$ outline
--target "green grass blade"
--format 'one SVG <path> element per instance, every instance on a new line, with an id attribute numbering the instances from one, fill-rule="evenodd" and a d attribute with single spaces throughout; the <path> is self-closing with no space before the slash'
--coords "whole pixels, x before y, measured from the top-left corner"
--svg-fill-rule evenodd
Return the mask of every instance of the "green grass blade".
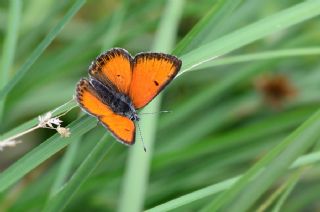
<path id="1" fill-rule="evenodd" d="M 106 51 L 105 50 L 113 47 L 113 46 L 116 42 L 120 34 L 119 32 L 120 32 L 122 25 L 123 22 L 126 16 L 127 10 L 127 9 L 129 6 L 127 1 L 123 1 L 119 7 L 118 10 L 113 13 L 110 22 L 110 24 L 109 28 L 106 33 L 103 45 L 102 51 Z"/>
<path id="2" fill-rule="evenodd" d="M 249 187 L 245 191 L 249 193 L 243 193 L 232 205 L 231 210 L 237 208 L 237 210 L 242 211 L 252 204 L 272 183 L 281 173 L 283 173 L 292 162 L 309 147 L 313 144 L 318 136 L 320 125 L 319 118 L 320 120 L 320 111 L 318 111 L 306 121 L 283 141 L 273 149 L 261 160 L 252 167 L 246 173 L 233 187 L 211 202 L 203 211 L 215 211 L 220 209 L 231 201 L 240 191 L 247 186 Z M 248 185 L 249 181 L 259 173 L 262 168 L 266 167 L 262 174 L 256 179 Z M 251 194 L 250 198 L 247 194 Z M 257 188 L 253 187 L 257 185 Z M 252 192 L 256 192 L 253 195 Z"/>
<path id="3" fill-rule="evenodd" d="M 250 142 L 254 143 L 259 141 L 269 135 L 274 135 L 292 129 L 300 124 L 313 113 L 316 107 L 312 107 L 310 108 L 301 108 L 276 114 L 250 124 L 248 124 L 235 130 L 228 130 L 228 134 L 217 135 L 207 141 L 198 142 L 197 145 L 191 145 L 185 148 L 177 146 L 171 145 L 171 149 L 163 148 L 160 149 L 155 156 L 153 163 L 153 167 L 161 167 L 169 162 L 181 162 L 185 160 L 193 160 L 200 156 L 198 155 L 215 154 L 224 151 L 228 149 L 237 148 L 238 145 L 242 146 L 247 144 Z M 235 117 L 237 114 L 235 107 L 229 109 L 236 112 L 225 115 L 228 112 L 221 111 L 222 115 L 221 119 L 227 119 L 231 117 Z M 232 103 L 238 103 L 233 101 Z"/>
<path id="4" fill-rule="evenodd" d="M 137 145 L 137 144 L 130 149 L 126 172 L 123 184 L 123 190 L 121 198 L 120 198 L 118 211 L 141 211 L 143 207 L 145 198 L 145 194 L 148 183 L 150 161 L 151 161 L 153 149 L 153 144 L 155 139 L 155 135 L 158 116 L 154 114 L 153 116 L 145 117 L 140 121 L 142 131 L 142 135 L 146 145 L 147 152 L 143 154 L 141 145 Z M 153 51 L 170 52 L 174 44 L 175 40 L 177 27 L 182 11 L 184 0 L 177 0 L 175 1 L 167 1 L 166 9 L 163 15 L 156 37 L 153 48 Z M 151 111 L 155 112 L 159 110 L 161 102 L 161 96 L 159 96 L 142 111 Z M 136 137 L 138 138 L 139 134 Z"/>
<path id="5" fill-rule="evenodd" d="M 213 109 L 209 110 L 204 114 L 200 114 L 196 117 L 193 118 L 194 122 L 198 124 L 194 125 L 194 123 L 185 123 L 183 128 L 178 129 L 173 132 L 167 136 L 163 136 L 162 142 L 168 140 L 171 142 L 158 148 L 160 153 L 173 152 L 179 150 L 181 150 L 190 145 L 198 142 L 198 140 L 212 133 L 217 131 L 222 128 L 229 123 L 234 120 L 238 113 L 237 109 L 246 103 L 253 102 L 254 96 L 250 95 L 246 96 L 244 95 L 239 98 L 235 98 L 229 101 L 225 101 L 223 105 L 218 105 Z M 171 157 L 167 158 L 171 160 Z M 181 154 L 183 155 L 183 151 Z"/>
<path id="6" fill-rule="evenodd" d="M 62 138 L 57 133 L 38 146 L 21 158 L 0 174 L 0 192 L 2 192 L 21 179 L 24 175 L 28 173 L 44 161 L 63 148 L 72 142 L 75 138 L 80 136 L 87 132 L 95 126 L 96 126 L 96 120 L 89 116 L 85 116 L 75 121 L 68 126 L 70 128 L 71 136 L 68 138 Z"/>
<path id="7" fill-rule="evenodd" d="M 40 56 L 50 44 L 54 39 L 61 31 L 63 28 L 80 9 L 84 4 L 87 0 L 77 0 L 63 18 L 52 30 L 37 47 L 26 61 L 13 77 L 4 87 L 0 92 L 0 100 L 4 98 L 14 87 L 26 74 L 30 68 L 33 64 Z"/>
<path id="8" fill-rule="evenodd" d="M 173 210 L 182 206 L 193 202 L 200 199 L 210 196 L 214 194 L 225 190 L 233 185 L 236 181 L 240 179 L 240 177 L 241 176 L 226 180 L 220 183 L 212 185 L 202 189 L 193 192 L 182 196 L 178 198 L 174 199 L 162 204 L 144 211 L 147 212 L 157 212 L 168 211 Z"/>
<path id="9" fill-rule="evenodd" d="M 18 32 L 20 21 L 22 6 L 21 0 L 13 0 L 11 1 L 10 2 L 10 6 L 8 22 L 7 27 L 8 25 L 8 27 L 4 42 L 2 54 L 2 58 L 0 62 L 0 89 L 2 89 L 5 85 L 9 79 L 9 73 L 13 63 L 14 59 L 19 32 Z M 4 105 L 5 100 L 3 99 L 4 100 L 0 100 L 0 121 L 2 121 Z"/>
<path id="10" fill-rule="evenodd" d="M 210 32 L 215 30 L 219 22 L 230 15 L 237 7 L 243 0 L 220 0 L 213 3 L 212 7 L 209 11 L 191 30 L 178 44 L 176 48 L 174 49 L 173 53 L 176 54 L 181 55 L 181 54 L 199 46 L 208 34 Z"/>
<path id="11" fill-rule="evenodd" d="M 181 58 L 184 62 L 182 66 L 182 70 L 179 75 L 180 75 L 191 69 L 196 66 L 209 61 L 246 45 L 264 37 L 271 34 L 307 20 L 319 15 L 320 13 L 320 1 L 306 1 L 289 8 L 270 16 L 233 32 L 218 39 L 208 43 L 182 56 Z"/>
<path id="12" fill-rule="evenodd" d="M 42 32 L 46 31 L 46 28 L 52 19 L 52 17 L 56 17 L 62 11 L 67 9 L 67 4 L 70 2 L 62 0 L 63 1 L 59 0 L 57 1 L 59 2 L 55 1 L 54 6 L 50 8 L 50 9 L 46 15 L 37 26 L 33 25 L 31 31 L 28 26 L 24 28 L 27 28 L 28 32 L 26 33 L 23 32 L 24 39 L 19 43 L 19 52 L 17 52 L 17 56 L 22 57 L 28 53 L 32 47 L 32 46 L 37 44 L 35 43 L 40 39 L 41 39 Z M 33 8 L 32 7 L 29 3 L 28 7 L 30 8 L 30 13 L 34 13 L 35 12 L 31 10 Z M 32 3 L 37 5 L 37 2 Z M 23 23 L 26 24 L 26 22 Z"/>
<path id="13" fill-rule="evenodd" d="M 255 64 L 247 66 L 237 70 L 234 74 L 230 74 L 227 78 L 216 83 L 213 83 L 205 88 L 198 94 L 196 94 L 185 101 L 185 103 L 169 116 L 165 116 L 160 122 L 161 126 L 161 129 L 167 128 L 176 124 L 184 118 L 187 117 L 194 112 L 200 109 L 209 103 L 211 104 L 219 99 L 224 93 L 238 82 L 247 79 L 252 75 L 257 72 L 262 71 L 265 64 L 259 63 L 260 64 Z"/>
<path id="14" fill-rule="evenodd" d="M 146 146 L 146 152 L 143 152 L 143 147 L 139 138 L 140 135 L 138 131 L 136 137 L 137 139 L 137 143 L 129 149 L 129 155 L 127 161 L 127 165 L 125 173 L 123 180 L 121 197 L 119 203 L 118 207 L 118 211 L 123 212 L 130 210 L 131 211 L 141 211 L 143 207 L 145 198 L 145 193 L 147 188 L 149 175 L 149 168 L 152 157 L 153 149 L 153 144 L 155 139 L 157 115 L 152 115 L 154 116 L 145 117 L 138 123 L 141 127 L 142 132 L 141 135 L 142 136 Z M 160 109 L 161 98 L 158 97 L 150 103 L 145 109 L 151 109 L 152 111 L 156 111 Z"/>
<path id="15" fill-rule="evenodd" d="M 38 117 L 37 117 L 30 120 L 7 132 L 0 136 L 0 139 L 1 141 L 7 139 L 12 136 L 27 130 L 35 126 L 39 123 Z M 58 107 L 51 111 L 54 117 L 58 115 L 62 114 L 76 107 L 77 107 L 77 105 L 76 101 L 72 101 L 74 100 L 70 101 L 69 101 L 62 105 Z"/>
<path id="16" fill-rule="evenodd" d="M 296 183 L 301 175 L 302 174 L 301 171 L 296 171 L 292 176 L 291 175 L 287 181 L 286 181 L 278 188 L 271 194 L 270 195 L 259 207 L 259 208 L 254 211 L 261 212 L 267 211 L 267 210 L 275 201 L 289 186 L 294 182 Z"/>
<path id="17" fill-rule="evenodd" d="M 194 96 L 189 98 L 186 102 L 173 113 L 169 116 L 164 117 L 161 121 L 161 129 L 167 128 L 169 126 L 173 126 L 184 118 L 189 116 L 195 111 L 201 109 L 203 106 L 218 100 L 220 96 L 224 94 L 227 90 L 232 88 L 235 84 L 239 82 L 247 79 L 251 76 L 260 72 L 264 71 L 264 67 L 267 66 L 270 61 L 266 61 L 259 63 L 238 69 L 233 73 L 231 74 L 225 79 L 209 86 L 200 93 Z M 319 48 L 301 48 L 303 49 L 282 50 L 278 50 L 270 51 L 259 53 L 236 56 L 222 58 L 218 58 L 218 59 L 199 66 L 198 68 L 205 68 L 214 67 L 214 66 L 231 64 L 241 62 L 265 59 L 274 59 L 281 58 L 289 56 L 302 56 L 315 55 L 319 54 Z"/>
<path id="18" fill-rule="evenodd" d="M 230 188 L 239 180 L 240 180 L 243 175 L 241 175 L 223 181 L 189 193 L 177 198 L 171 200 L 162 204 L 156 206 L 145 211 L 147 211 L 147 212 L 170 211 L 178 208 L 183 206 L 213 195 L 226 190 Z M 320 152 L 316 152 L 314 153 L 308 154 L 300 157 L 296 160 L 294 162 L 290 167 L 290 169 L 294 169 L 317 163 L 320 161 Z"/>
<path id="19" fill-rule="evenodd" d="M 62 160 L 56 175 L 55 180 L 51 188 L 49 196 L 51 197 L 55 195 L 65 182 L 68 176 L 72 166 L 72 163 L 77 153 L 78 148 L 81 137 L 77 137 L 76 140 L 71 142 L 71 143 L 67 148 L 67 150 Z"/>
<path id="20" fill-rule="evenodd" d="M 260 60 L 267 60 L 283 58 L 292 57 L 299 57 L 304 56 L 319 55 L 320 53 L 320 48 L 315 47 L 311 47 L 309 48 L 284 49 L 276 50 L 261 52 L 257 52 L 253 54 L 245 54 L 219 58 L 199 66 L 194 69 L 202 69 L 209 68 L 217 66 L 226 65 L 230 65 L 235 63 L 252 62 Z"/>
<path id="21" fill-rule="evenodd" d="M 312 202 L 318 202 L 320 194 L 320 186 L 317 184 L 316 184 L 309 187 L 308 187 L 306 191 L 298 192 L 293 196 L 292 195 L 291 200 L 289 204 L 288 203 L 283 207 L 282 211 L 304 211 L 304 209 L 312 204 Z"/>
<path id="22" fill-rule="evenodd" d="M 292 164 L 292 168 L 295 168 L 307 165 L 314 163 L 314 161 L 315 161 L 319 160 L 320 154 L 320 152 L 314 152 L 316 153 L 312 153 L 302 156 L 304 157 L 301 157 Z"/>
<path id="23" fill-rule="evenodd" d="M 61 165 L 61 172 L 59 171 L 57 179 L 54 184 L 52 189 L 52 193 L 57 195 L 52 200 L 48 202 L 47 206 L 48 210 L 57 210 L 63 208 L 68 203 L 61 204 L 61 200 L 66 200 L 57 196 L 62 195 L 66 192 L 68 197 L 75 194 L 77 189 L 79 189 L 80 186 L 76 188 L 72 185 L 72 190 L 66 191 L 62 191 L 57 194 L 57 190 L 61 187 L 63 180 L 65 178 L 67 171 L 64 170 L 65 163 L 69 164 L 74 157 L 70 158 L 68 155 L 69 152 L 66 153 L 66 160 Z M 113 14 L 111 19 L 109 28 L 104 36 L 106 38 L 103 44 L 103 52 L 106 49 L 111 48 L 114 44 L 119 34 L 126 11 L 128 5 L 124 2 Z M 81 172 L 86 175 L 81 177 L 79 171 L 77 179 L 83 179 L 83 183 L 88 177 L 87 172 Z M 73 142 L 70 146 L 77 145 L 77 142 Z M 76 181 L 69 181 L 68 184 L 72 184 Z M 81 166 L 86 166 L 85 163 L 87 162 L 83 162 Z M 75 152 L 70 150 L 71 154 Z M 100 153 L 97 152 L 93 155 Z M 99 154 L 105 154 L 104 152 Z M 106 150 L 108 149 L 110 148 L 106 148 Z"/>
<path id="24" fill-rule="evenodd" d="M 54 183 L 57 179 L 57 174 L 60 168 L 60 163 L 55 163 L 43 173 L 41 177 L 29 184 L 23 190 L 20 194 L 13 207 L 11 212 L 19 211 L 23 211 L 27 208 L 31 208 L 36 206 L 38 212 L 41 210 L 52 196 L 48 192 Z M 80 143 L 75 145 L 78 145 L 76 154 L 74 159 L 71 165 L 72 165 L 71 169 L 75 171 L 88 155 L 90 152 L 99 141 L 102 136 L 107 132 L 103 127 L 97 127 L 89 132 L 89 133 L 81 137 Z M 69 172 L 68 177 L 68 181 L 73 173 Z M 79 141 L 74 141 L 69 145 L 73 145 Z M 65 177 L 64 183 L 67 181 Z M 63 187 L 59 187 L 58 191 Z M 56 161 L 60 162 L 61 160 Z"/>
<path id="25" fill-rule="evenodd" d="M 22 5 L 21 4 L 21 0 L 14 0 L 10 1 L 10 7 L 8 21 L 7 26 L 8 26 L 6 34 L 4 41 L 2 55 L 0 71 L 0 86 L 3 87 L 9 78 L 9 72 L 13 63 L 15 54 L 17 41 L 19 32 L 18 31 L 20 22 L 21 10 Z"/>
<path id="26" fill-rule="evenodd" d="M 310 125 L 303 129 L 304 131 L 299 135 L 293 136 L 296 138 L 292 138 L 292 144 L 287 146 L 285 150 L 269 164 L 260 176 L 246 187 L 244 195 L 237 200 L 233 204 L 231 208 L 241 211 L 245 211 L 252 206 L 255 201 L 265 192 L 280 175 L 284 173 L 289 165 L 301 154 L 313 145 L 315 141 L 317 141 L 319 137 L 320 121 L 319 123 L 320 117 L 319 113 Z M 249 197 L 250 193 L 252 198 Z M 256 195 L 253 197 L 252 195 Z"/>
<path id="27" fill-rule="evenodd" d="M 300 178 L 301 174 L 302 173 L 298 172 L 290 178 L 288 182 L 287 188 L 286 189 L 281 196 L 272 210 L 272 212 L 280 212 L 280 210 L 282 206 L 289 196 L 290 194 L 293 190 L 298 182 Z"/>
<path id="28" fill-rule="evenodd" d="M 71 178 L 58 193 L 56 193 L 54 197 L 49 201 L 44 210 L 45 211 L 62 211 L 67 205 L 71 199 L 82 185 L 92 173 L 95 169 L 102 161 L 106 155 L 111 149 L 113 142 L 108 141 L 108 135 L 104 135 L 101 139 L 92 150 L 83 162 L 72 176 Z"/>

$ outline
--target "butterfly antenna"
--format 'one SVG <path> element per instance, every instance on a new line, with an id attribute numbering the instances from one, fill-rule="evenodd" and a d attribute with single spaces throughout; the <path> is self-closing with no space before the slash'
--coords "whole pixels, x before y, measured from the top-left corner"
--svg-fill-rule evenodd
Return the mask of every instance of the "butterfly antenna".
<path id="1" fill-rule="evenodd" d="M 153 114 L 162 113 L 170 113 L 173 111 L 160 111 L 156 112 L 152 112 L 140 113 L 139 115 Z"/>
<path id="2" fill-rule="evenodd" d="M 143 146 L 145 152 L 146 152 L 146 148 L 142 135 L 139 123 L 137 123 L 139 134 L 140 135 Z"/>

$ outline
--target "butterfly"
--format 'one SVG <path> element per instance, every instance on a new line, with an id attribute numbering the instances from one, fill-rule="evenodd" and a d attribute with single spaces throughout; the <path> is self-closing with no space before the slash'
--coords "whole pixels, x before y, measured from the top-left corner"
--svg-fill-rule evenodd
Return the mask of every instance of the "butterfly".
<path id="1" fill-rule="evenodd" d="M 89 68 L 89 79 L 83 78 L 78 82 L 76 89 L 76 99 L 80 107 L 87 113 L 97 118 L 102 125 L 107 128 L 116 139 L 124 144 L 131 145 L 135 143 L 135 133 L 136 129 L 135 122 L 140 120 L 137 111 L 145 106 L 159 94 L 172 80 L 177 74 L 181 67 L 182 63 L 177 57 L 168 54 L 160 53 L 140 53 L 132 57 L 125 49 L 119 48 L 114 48 L 101 54 L 92 62 Z"/>

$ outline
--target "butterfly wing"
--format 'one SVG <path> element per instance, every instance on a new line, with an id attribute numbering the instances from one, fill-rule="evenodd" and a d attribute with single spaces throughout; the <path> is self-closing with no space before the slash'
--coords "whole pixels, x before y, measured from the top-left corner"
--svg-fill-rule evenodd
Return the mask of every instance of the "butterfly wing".
<path id="1" fill-rule="evenodd" d="M 129 95 L 136 109 L 140 109 L 150 102 L 167 84 L 174 78 L 180 69 L 182 63 L 179 59 L 174 56 L 166 54 L 160 53 L 140 53 L 134 58 L 133 63 L 133 68 L 132 79 L 129 91 Z"/>
<path id="2" fill-rule="evenodd" d="M 127 118 L 128 117 L 121 116 L 113 112 L 110 107 L 102 102 L 93 88 L 87 79 L 83 79 L 78 83 L 76 92 L 77 96 L 77 101 L 80 105 L 82 109 L 86 112 L 98 118 L 101 123 L 112 133 L 114 137 L 118 139 L 122 143 L 130 145 L 134 144 L 135 138 L 135 127 L 134 122 Z"/>
<path id="3" fill-rule="evenodd" d="M 122 143 L 129 145 L 133 145 L 135 141 L 135 126 L 133 121 L 126 117 L 115 114 L 112 114 L 112 116 L 104 116 L 100 118 L 99 119 L 102 124 L 111 131 L 114 136 Z"/>
<path id="4" fill-rule="evenodd" d="M 104 84 L 112 85 L 114 87 L 119 91 L 125 94 L 128 93 L 132 77 L 132 70 L 131 66 L 133 58 L 126 50 L 119 48 L 114 48 L 98 56 L 95 61 L 94 60 L 89 68 L 89 74 Z"/>

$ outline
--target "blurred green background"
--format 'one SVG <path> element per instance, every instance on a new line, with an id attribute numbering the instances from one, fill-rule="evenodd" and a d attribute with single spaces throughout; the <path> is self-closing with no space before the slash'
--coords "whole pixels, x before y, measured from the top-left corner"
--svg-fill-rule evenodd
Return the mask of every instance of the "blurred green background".
<path id="1" fill-rule="evenodd" d="M 23 142 L 14 147 L 5 147 L 0 153 L 0 211 L 140 211 L 149 209 L 151 211 L 319 211 L 320 178 L 319 155 L 320 122 L 318 109 L 320 105 L 320 45 L 320 1 L 275 0 L 271 1 L 253 0 L 220 0 L 216 1 L 202 0 L 117 1 L 113 0 L 9 0 L 0 2 L 0 89 L 0 112 L 2 140 L 36 125 L 38 116 L 63 105 L 57 113 L 73 109 L 62 117 L 63 126 L 70 124 L 71 138 L 61 138 L 54 130 L 39 129 L 20 138 Z M 147 147 L 147 154 L 143 151 L 139 134 L 134 147 L 127 147 L 115 141 L 94 119 L 83 114 L 72 100 L 76 84 L 81 77 L 86 77 L 88 67 L 95 56 L 113 47 L 123 47 L 133 55 L 145 51 L 157 51 L 171 53 L 181 58 L 183 63 L 181 73 L 165 90 L 162 95 L 145 108 L 143 112 L 156 112 L 151 115 L 141 115 L 142 135 Z M 233 178 L 245 174 L 240 182 Z M 157 113 L 158 110 L 169 110 L 171 113 Z M 295 160 L 295 167 L 288 168 Z"/>

